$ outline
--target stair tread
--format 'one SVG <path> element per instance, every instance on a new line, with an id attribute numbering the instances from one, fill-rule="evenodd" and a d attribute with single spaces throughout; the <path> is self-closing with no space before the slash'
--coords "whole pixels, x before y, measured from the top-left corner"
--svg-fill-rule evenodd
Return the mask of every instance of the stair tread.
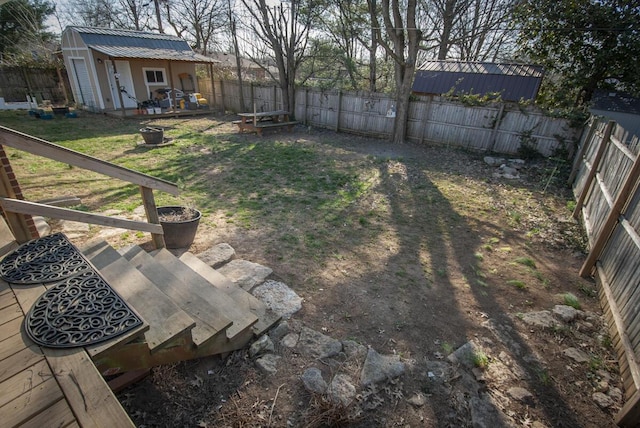
<path id="1" fill-rule="evenodd" d="M 141 272 L 182 309 L 194 319 L 196 325 L 191 332 L 194 343 L 198 346 L 229 328 L 233 323 L 220 309 L 220 303 L 207 299 L 212 297 L 208 291 L 212 286 L 199 282 L 187 282 L 183 281 L 167 268 L 166 264 L 160 263 L 144 250 L 138 246 L 135 246 L 120 250 L 120 254 Z M 201 290 L 203 286 L 207 286 L 205 290 Z"/>
<path id="2" fill-rule="evenodd" d="M 215 303 L 215 306 L 228 318 L 233 321 L 233 325 L 226 329 L 228 339 L 231 339 L 257 323 L 258 319 L 253 313 L 246 310 L 231 296 L 221 291 L 210 284 L 207 280 L 197 273 L 166 249 L 162 249 L 150 253 L 156 261 L 160 262 L 162 265 L 185 283 L 198 287 L 198 295 L 207 302 Z"/>
<path id="3" fill-rule="evenodd" d="M 223 291 L 232 297 L 237 303 L 239 307 L 249 311 L 258 317 L 258 322 L 253 326 L 254 334 L 259 335 L 263 333 L 279 321 L 282 318 L 268 308 L 262 301 L 240 287 L 236 285 L 223 275 L 214 269 L 190 252 L 186 252 L 179 257 L 180 260 L 218 289 Z"/>
<path id="4" fill-rule="evenodd" d="M 114 249 L 103 241 L 84 247 L 82 251 L 85 255 L 113 288 L 128 304 L 132 306 L 149 325 L 149 330 L 144 334 L 151 352 L 160 348 L 165 344 L 185 331 L 195 327 L 195 321 L 141 273 L 132 266 Z"/>

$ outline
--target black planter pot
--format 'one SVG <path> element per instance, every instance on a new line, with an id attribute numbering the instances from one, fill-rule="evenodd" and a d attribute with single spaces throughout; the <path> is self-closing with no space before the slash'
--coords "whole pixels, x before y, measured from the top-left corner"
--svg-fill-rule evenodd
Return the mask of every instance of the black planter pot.
<path id="1" fill-rule="evenodd" d="M 147 127 L 139 130 L 144 140 L 146 145 L 156 145 L 161 144 L 164 140 L 164 128 L 153 128 Z"/>
<path id="2" fill-rule="evenodd" d="M 157 212 L 160 219 L 160 223 L 163 229 L 166 247 L 170 249 L 187 248 L 193 243 L 201 216 L 200 211 L 193 209 L 188 209 L 182 206 L 166 206 L 157 208 Z M 189 210 L 193 214 L 190 218 L 182 219 Z M 170 217 L 181 218 L 178 220 L 163 220 L 163 217 Z"/>

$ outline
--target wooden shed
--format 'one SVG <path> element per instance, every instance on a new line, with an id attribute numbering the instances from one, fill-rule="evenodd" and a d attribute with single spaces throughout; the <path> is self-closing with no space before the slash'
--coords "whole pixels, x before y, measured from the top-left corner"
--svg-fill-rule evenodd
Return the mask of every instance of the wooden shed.
<path id="1" fill-rule="evenodd" d="M 477 94 L 500 93 L 503 101 L 535 100 L 544 74 L 542 66 L 535 65 L 510 63 L 465 62 L 452 61 L 427 61 L 417 68 L 412 90 L 415 94 L 428 95 L 440 95 L 450 93 L 454 95 L 461 94 Z"/>
<path id="2" fill-rule="evenodd" d="M 62 32 L 62 51 L 75 101 L 78 106 L 91 111 L 105 112 L 138 108 L 139 104 L 157 97 L 161 90 L 171 88 L 182 90 L 186 93 L 198 92 L 195 66 L 199 63 L 212 65 L 216 60 L 194 52 L 186 41 L 171 35 L 129 30 L 70 26 Z"/>

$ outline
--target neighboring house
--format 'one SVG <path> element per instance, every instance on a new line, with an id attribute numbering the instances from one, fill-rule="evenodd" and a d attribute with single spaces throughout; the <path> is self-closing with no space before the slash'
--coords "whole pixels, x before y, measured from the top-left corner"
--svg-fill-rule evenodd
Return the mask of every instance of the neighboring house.
<path id="1" fill-rule="evenodd" d="M 193 52 L 187 42 L 176 36 L 129 30 L 69 26 L 62 33 L 62 51 L 72 90 L 77 105 L 93 111 L 106 111 L 134 109 L 141 103 L 160 96 L 162 88 L 175 88 L 190 92 L 198 92 L 195 66 L 199 63 L 206 64 L 218 63 L 215 60 Z"/>
<path id="2" fill-rule="evenodd" d="M 499 93 L 503 101 L 535 100 L 540 87 L 544 72 L 541 66 L 534 65 L 506 63 L 462 62 L 452 61 L 428 61 L 417 68 L 412 90 L 416 94 L 429 95 L 456 94 L 474 94 L 483 95 L 493 93 Z"/>
<path id="3" fill-rule="evenodd" d="M 264 67 L 255 63 L 254 61 L 240 57 L 240 65 L 243 79 L 260 81 L 267 80 L 272 80 L 270 75 L 272 75 L 277 79 L 278 73 L 277 67 L 269 66 L 265 66 L 271 74 L 267 73 Z M 229 53 L 210 53 L 209 56 L 220 62 L 216 67 L 217 70 L 221 70 L 225 73 L 237 77 L 237 69 L 236 56 Z"/>
<path id="4" fill-rule="evenodd" d="M 629 138 L 633 135 L 640 137 L 640 99 L 623 92 L 600 90 L 596 90 L 592 97 L 590 110 L 592 114 L 614 120 L 624 128 L 629 134 Z"/>

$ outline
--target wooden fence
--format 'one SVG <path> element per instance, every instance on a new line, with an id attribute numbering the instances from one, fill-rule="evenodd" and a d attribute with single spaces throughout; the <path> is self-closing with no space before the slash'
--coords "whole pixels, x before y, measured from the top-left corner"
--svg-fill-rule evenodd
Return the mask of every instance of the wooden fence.
<path id="1" fill-rule="evenodd" d="M 531 143 L 532 147 L 545 156 L 552 156 L 560 149 L 571 154 L 580 130 L 571 127 L 568 120 L 548 117 L 534 107 L 523 107 L 513 103 L 495 103 L 488 105 L 472 106 L 441 97 L 415 97 L 410 103 L 407 134 L 408 140 L 454 146 L 480 151 L 517 154 L 523 140 Z M 391 139 L 394 124 L 395 100 L 388 95 L 382 94 L 300 88 L 296 93 L 295 118 L 304 124 L 367 136 Z M 256 84 L 248 82 L 243 85 L 242 92 L 245 106 L 241 106 L 240 89 L 237 81 L 212 81 L 208 79 L 199 79 L 199 89 L 214 107 L 234 112 L 253 111 L 254 105 L 257 111 L 279 110 L 283 107 L 281 92 L 277 86 Z"/>
<path id="2" fill-rule="evenodd" d="M 55 69 L 49 68 L 43 69 L 20 67 L 0 67 L 0 97 L 4 98 L 6 102 L 23 102 L 27 100 L 27 95 L 34 96 L 38 103 L 44 100 L 49 100 L 53 103 L 65 103 L 72 99 L 70 95 L 65 91 L 69 86 L 66 70 L 62 69 L 59 72 Z"/>
<path id="3" fill-rule="evenodd" d="M 589 239 L 590 252 L 580 272 L 582 276 L 594 276 L 597 282 L 601 304 L 608 324 L 613 345 L 617 353 L 625 392 L 626 403 L 617 416 L 617 423 L 622 426 L 637 426 L 640 420 L 640 297 L 640 138 L 630 135 L 613 121 L 606 122 L 592 118 L 590 125 L 582 134 L 570 179 L 577 202 L 574 215 L 577 219 L 581 214 Z"/>

